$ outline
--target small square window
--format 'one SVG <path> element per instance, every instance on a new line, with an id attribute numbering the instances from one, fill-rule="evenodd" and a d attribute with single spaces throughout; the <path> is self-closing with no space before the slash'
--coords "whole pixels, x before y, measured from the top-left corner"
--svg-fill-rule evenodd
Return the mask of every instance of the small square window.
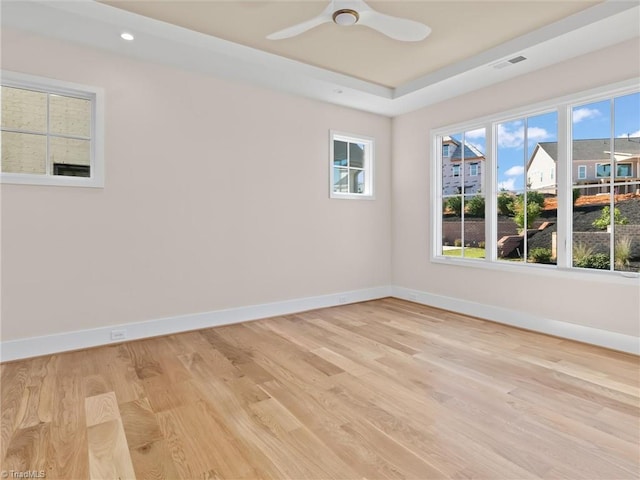
<path id="1" fill-rule="evenodd" d="M 0 177 L 3 183 L 94 187 L 103 187 L 103 159 L 102 148 L 103 102 L 101 89 L 40 77 L 2 70 L 1 164 Z"/>
<path id="2" fill-rule="evenodd" d="M 348 198 L 352 199 L 363 198 L 373 198 L 373 172 L 374 140 L 370 138 L 340 133 L 332 131 L 330 137 L 330 198 Z"/>

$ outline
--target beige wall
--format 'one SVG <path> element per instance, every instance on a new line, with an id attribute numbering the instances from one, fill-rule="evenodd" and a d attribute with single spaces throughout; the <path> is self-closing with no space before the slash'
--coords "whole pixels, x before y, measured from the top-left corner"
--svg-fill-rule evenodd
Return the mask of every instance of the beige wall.
<path id="1" fill-rule="evenodd" d="M 430 263 L 430 183 L 430 129 L 468 120 L 633 77 L 639 75 L 640 45 L 634 40 L 462 96 L 395 118 L 393 122 L 392 215 L 392 280 L 395 285 L 445 296 L 513 310 L 554 320 L 559 320 L 636 336 L 640 335 L 640 284 L 637 280 L 621 285 L 595 280 L 579 280 L 521 273 L 513 273 Z"/>
<path id="2" fill-rule="evenodd" d="M 390 280 L 390 119 L 153 64 L 138 62 L 95 50 L 2 30 L 2 68 L 102 87 L 105 91 L 106 108 L 105 189 L 2 185 L 2 340 L 8 340 L 317 295 L 388 285 Z M 376 140 L 375 201 L 329 200 L 328 173 L 329 129 L 371 136 Z"/>

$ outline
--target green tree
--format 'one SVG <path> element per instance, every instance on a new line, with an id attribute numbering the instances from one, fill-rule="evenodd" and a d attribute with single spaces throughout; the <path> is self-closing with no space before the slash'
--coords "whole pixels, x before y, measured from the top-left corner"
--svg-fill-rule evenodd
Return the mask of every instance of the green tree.
<path id="1" fill-rule="evenodd" d="M 456 197 L 451 197 L 447 200 L 446 205 L 447 208 L 457 216 L 461 216 L 462 208 L 462 200 L 460 196 L 454 196 Z"/>
<path id="2" fill-rule="evenodd" d="M 607 205 L 602 209 L 601 216 L 592 223 L 593 226 L 599 229 L 604 230 L 609 226 L 611 221 L 611 217 L 610 206 Z M 614 224 L 619 225 L 627 225 L 629 222 L 628 218 L 622 216 L 620 210 L 616 207 L 614 207 Z"/>
<path id="3" fill-rule="evenodd" d="M 466 210 L 471 216 L 485 218 L 485 201 L 484 197 L 480 195 L 476 195 L 468 201 L 466 206 Z"/>
<path id="4" fill-rule="evenodd" d="M 519 195 L 514 202 L 514 213 L 515 211 L 514 220 L 520 230 L 524 230 L 525 215 L 524 200 L 522 195 Z M 542 209 L 538 203 L 534 201 L 531 202 L 527 201 L 526 216 L 526 229 L 530 229 L 535 221 L 540 215 Z"/>

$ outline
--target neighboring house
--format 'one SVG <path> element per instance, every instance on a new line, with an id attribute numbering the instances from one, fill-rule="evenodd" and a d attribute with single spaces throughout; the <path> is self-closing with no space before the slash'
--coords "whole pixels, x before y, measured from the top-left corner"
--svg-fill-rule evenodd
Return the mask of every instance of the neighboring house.
<path id="1" fill-rule="evenodd" d="M 609 139 L 587 139 L 573 141 L 572 184 L 577 185 L 585 185 L 585 193 L 597 193 L 598 185 L 609 179 L 611 175 L 611 148 Z M 527 183 L 532 190 L 536 190 L 546 193 L 556 193 L 556 185 L 557 142 L 540 142 L 536 146 L 527 166 Z M 616 181 L 640 180 L 640 137 L 614 138 L 614 157 L 616 161 Z"/>
<path id="2" fill-rule="evenodd" d="M 485 159 L 484 154 L 471 144 L 466 143 L 463 150 L 460 142 L 448 136 L 444 136 L 442 143 L 442 166 L 443 170 L 442 175 L 442 186 L 444 195 L 453 195 L 462 193 L 462 186 L 464 181 L 464 193 L 471 194 L 480 193 L 482 185 L 482 174 L 484 169 Z M 464 163 L 462 160 L 464 155 Z"/>

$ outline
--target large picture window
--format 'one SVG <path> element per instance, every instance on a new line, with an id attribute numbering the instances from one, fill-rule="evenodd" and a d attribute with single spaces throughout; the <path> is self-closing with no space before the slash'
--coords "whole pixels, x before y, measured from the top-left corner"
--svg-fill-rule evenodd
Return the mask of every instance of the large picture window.
<path id="1" fill-rule="evenodd" d="M 626 82 L 608 88 L 547 102 L 527 108 L 432 131 L 432 153 L 435 159 L 433 174 L 433 259 L 438 261 L 508 266 L 533 265 L 537 268 L 621 272 L 632 275 L 640 273 L 640 94 L 633 82 Z"/>
<path id="2" fill-rule="evenodd" d="M 100 89 L 39 77 L 3 71 L 2 76 L 1 99 L 2 106 L 1 129 L 2 156 L 1 175 L 3 183 L 14 183 L 53 185 L 103 186 L 102 145 L 102 95 Z"/>

